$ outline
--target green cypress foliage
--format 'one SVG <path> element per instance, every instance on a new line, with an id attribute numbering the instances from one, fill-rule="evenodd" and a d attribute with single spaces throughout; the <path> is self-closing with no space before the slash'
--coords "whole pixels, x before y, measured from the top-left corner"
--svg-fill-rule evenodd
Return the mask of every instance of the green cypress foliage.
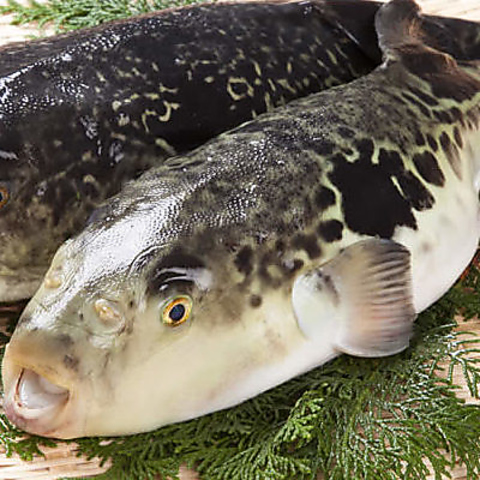
<path id="1" fill-rule="evenodd" d="M 19 25 L 34 22 L 38 22 L 39 27 L 43 27 L 47 24 L 53 24 L 56 33 L 81 28 L 92 27 L 105 22 L 116 20 L 175 6 L 181 6 L 200 2 L 200 0 L 50 0 L 43 2 L 31 0 L 25 5 L 13 0 L 8 0 L 8 5 L 0 7 L 0 14 L 10 13 L 14 15 L 13 23 Z"/>

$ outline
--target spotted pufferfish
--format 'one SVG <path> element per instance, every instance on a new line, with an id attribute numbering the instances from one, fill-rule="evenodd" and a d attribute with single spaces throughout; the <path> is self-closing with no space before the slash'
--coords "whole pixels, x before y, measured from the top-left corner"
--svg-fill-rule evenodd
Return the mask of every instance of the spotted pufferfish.
<path id="1" fill-rule="evenodd" d="M 199 5 L 166 10 L 90 29 L 20 45 L 6 46 L 0 52 L 0 301 L 11 301 L 31 297 L 38 287 L 56 250 L 62 242 L 82 229 L 91 212 L 104 200 L 118 192 L 125 182 L 152 166 L 161 164 L 168 157 L 191 150 L 218 134 L 296 98 L 350 81 L 371 71 L 378 62 L 333 22 L 335 11 L 322 3 L 281 1 Z M 329 19 L 324 9 L 331 11 Z"/>
<path id="2" fill-rule="evenodd" d="M 424 44 L 420 35 L 422 18 L 413 0 L 393 0 L 377 11 L 376 28 L 385 62 L 370 74 L 347 84 L 290 103 L 218 137 L 190 153 L 173 158 L 127 185 L 123 193 L 104 203 L 86 229 L 59 248 L 41 287 L 28 305 L 6 350 L 3 366 L 6 414 L 13 423 L 29 432 L 58 438 L 129 434 L 188 419 L 237 404 L 343 353 L 365 357 L 392 355 L 408 347 L 415 316 L 442 296 L 470 261 L 478 245 L 480 233 L 480 63 L 461 61 Z"/>
<path id="3" fill-rule="evenodd" d="M 379 4 L 365 1 L 315 0 L 298 2 L 255 2 L 201 5 L 169 10 L 25 44 L 2 47 L 0 53 L 0 302 L 29 298 L 39 286 L 55 251 L 63 241 L 80 231 L 94 208 L 107 198 L 118 192 L 126 181 L 173 155 L 187 152 L 216 135 L 293 99 L 350 81 L 369 72 L 381 62 L 372 21 Z M 422 27 L 424 39 L 432 46 L 439 46 L 459 59 L 480 58 L 480 25 L 462 20 L 429 17 Z"/>

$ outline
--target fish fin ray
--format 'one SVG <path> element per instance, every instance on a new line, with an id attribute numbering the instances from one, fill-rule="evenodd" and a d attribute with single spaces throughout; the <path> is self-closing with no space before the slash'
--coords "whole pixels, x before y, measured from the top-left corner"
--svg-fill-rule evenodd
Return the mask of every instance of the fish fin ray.
<path id="1" fill-rule="evenodd" d="M 408 347 L 413 325 L 416 315 L 414 310 L 411 280 L 410 254 L 407 248 L 391 240 L 370 239 L 356 243 L 347 249 L 332 267 L 338 272 L 341 292 L 347 303 L 347 313 L 341 324 L 335 347 L 343 352 L 358 356 L 372 357 L 392 355 L 401 351 Z"/>
<path id="2" fill-rule="evenodd" d="M 332 338 L 330 344 L 335 351 L 363 357 L 379 357 L 395 354 L 408 347 L 414 320 L 416 316 L 413 304 L 410 258 L 410 254 L 407 248 L 394 241 L 372 238 L 360 241 L 346 248 L 330 261 L 319 268 L 303 275 L 295 282 L 292 293 L 292 301 L 298 324 L 303 333 L 311 342 L 324 346 L 326 335 Z"/>

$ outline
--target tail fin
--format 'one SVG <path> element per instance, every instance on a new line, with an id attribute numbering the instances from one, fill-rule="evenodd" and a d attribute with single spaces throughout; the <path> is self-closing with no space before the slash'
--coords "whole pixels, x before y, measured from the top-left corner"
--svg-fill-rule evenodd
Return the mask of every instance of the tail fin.
<path id="1" fill-rule="evenodd" d="M 380 8 L 377 13 L 375 20 L 375 25 L 379 41 L 379 44 L 385 59 L 396 58 L 396 50 L 407 45 L 421 43 L 419 30 L 421 21 L 420 8 L 413 0 L 391 0 Z"/>

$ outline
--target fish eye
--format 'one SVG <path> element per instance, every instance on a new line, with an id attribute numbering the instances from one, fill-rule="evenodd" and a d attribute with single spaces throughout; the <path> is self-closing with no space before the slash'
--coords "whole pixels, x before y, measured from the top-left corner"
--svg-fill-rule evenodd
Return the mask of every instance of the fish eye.
<path id="1" fill-rule="evenodd" d="M 9 201 L 10 197 L 10 192 L 7 186 L 8 185 L 0 184 L 0 208 L 4 207 Z"/>
<path id="2" fill-rule="evenodd" d="M 177 326 L 185 322 L 190 316 L 192 308 L 193 300 L 188 296 L 184 295 L 175 297 L 167 302 L 167 303 L 163 309 L 162 316 L 163 323 L 170 326 Z"/>

